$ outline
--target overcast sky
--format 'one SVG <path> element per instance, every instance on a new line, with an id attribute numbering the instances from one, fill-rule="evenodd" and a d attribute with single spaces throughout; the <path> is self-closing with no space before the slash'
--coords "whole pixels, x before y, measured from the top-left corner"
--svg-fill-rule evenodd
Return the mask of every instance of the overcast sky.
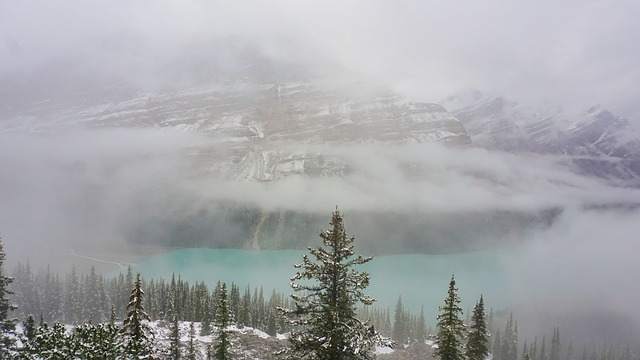
<path id="1" fill-rule="evenodd" d="M 93 2 L 66 0 L 47 2 L 27 1 L 0 1 L 0 72 L 31 71 L 51 60 L 74 59 L 79 67 L 136 76 L 150 68 L 167 66 L 175 61 L 178 54 L 187 54 L 214 37 L 233 35 L 259 43 L 269 54 L 293 61 L 321 60 L 339 64 L 372 79 L 385 82 L 409 95 L 423 100 L 436 101 L 461 88 L 475 88 L 521 100 L 558 99 L 562 102 L 587 106 L 599 103 L 634 121 L 640 113 L 637 96 L 640 92 L 640 22 L 636 21 L 640 10 L 640 2 L 633 0 L 512 1 L 508 0 L 464 1 L 293 1 L 123 1 Z"/>

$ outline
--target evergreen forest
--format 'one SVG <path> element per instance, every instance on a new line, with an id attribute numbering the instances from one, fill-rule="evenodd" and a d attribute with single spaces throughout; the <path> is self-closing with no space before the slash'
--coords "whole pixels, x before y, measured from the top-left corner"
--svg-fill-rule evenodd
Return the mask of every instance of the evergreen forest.
<path id="1" fill-rule="evenodd" d="M 4 267 L 6 254 L 0 240 L 0 329 L 2 333 L 0 359 L 227 359 L 235 358 L 288 359 L 398 359 L 402 358 L 456 360 L 638 360 L 635 344 L 603 343 L 595 339 L 576 339 L 555 327 L 532 338 L 519 338 L 517 317 L 507 309 L 488 310 L 481 295 L 472 310 L 463 311 L 453 274 L 447 290 L 438 295 L 444 298 L 435 324 L 428 324 L 423 311 L 414 313 L 405 308 L 400 293 L 394 309 L 379 307 L 366 294 L 370 274 L 357 270 L 358 265 L 375 260 L 371 257 L 355 256 L 353 250 L 354 237 L 347 237 L 340 212 L 336 210 L 332 215 L 330 229 L 320 233 L 322 244 L 309 250 L 302 263 L 293 266 L 291 283 L 293 294 L 285 294 L 257 286 L 219 282 L 212 288 L 204 282 L 189 283 L 176 274 L 170 279 L 143 278 L 130 267 L 114 277 L 106 277 L 92 268 L 86 273 L 79 273 L 73 264 L 66 273 L 61 274 L 50 267 L 34 269 L 29 262 L 17 263 L 9 273 Z M 272 342 L 250 343 L 239 334 L 249 328 Z M 246 355 L 249 347 L 253 347 L 254 355 Z"/>

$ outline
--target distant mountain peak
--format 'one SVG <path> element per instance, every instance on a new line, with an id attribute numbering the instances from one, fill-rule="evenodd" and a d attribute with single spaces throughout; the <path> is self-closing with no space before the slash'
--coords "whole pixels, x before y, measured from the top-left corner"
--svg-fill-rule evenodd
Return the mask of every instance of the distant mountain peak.
<path id="1" fill-rule="evenodd" d="M 613 114 L 601 105 L 592 106 L 582 112 L 573 113 L 558 105 L 547 104 L 537 105 L 525 105 L 500 97 L 489 97 L 476 90 L 471 91 L 467 90 L 447 98 L 442 102 L 464 125 L 474 144 L 481 147 L 516 153 L 523 152 L 574 156 L 573 165 L 578 172 L 603 178 L 616 183 L 640 187 L 640 132 L 632 126 L 627 119 Z"/>

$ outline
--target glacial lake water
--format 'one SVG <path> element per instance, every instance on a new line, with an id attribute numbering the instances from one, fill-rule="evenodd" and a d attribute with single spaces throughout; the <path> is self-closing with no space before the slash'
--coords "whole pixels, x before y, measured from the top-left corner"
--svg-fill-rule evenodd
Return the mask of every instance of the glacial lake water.
<path id="1" fill-rule="evenodd" d="M 505 294 L 506 273 L 497 253 L 493 251 L 446 255 L 428 255 L 422 254 L 377 256 L 370 262 L 357 268 L 371 273 L 371 284 L 365 293 L 377 299 L 376 306 L 390 308 L 392 315 L 399 295 L 401 295 L 403 304 L 408 310 L 417 313 L 423 305 L 428 323 L 433 324 L 439 307 L 443 303 L 451 275 L 454 274 L 464 310 L 471 309 L 482 293 L 487 307 L 500 308 L 504 306 L 503 299 Z M 296 270 L 293 265 L 302 261 L 302 255 L 309 252 L 290 250 L 262 250 L 204 249 L 184 249 L 147 257 L 137 264 L 134 271 L 139 272 L 146 278 L 163 278 L 169 280 L 173 274 L 192 283 L 201 280 L 213 287 L 218 280 L 238 284 L 242 290 L 248 285 L 252 288 L 262 286 L 266 297 L 270 296 L 272 289 L 287 294 L 292 293 L 289 283 Z"/>

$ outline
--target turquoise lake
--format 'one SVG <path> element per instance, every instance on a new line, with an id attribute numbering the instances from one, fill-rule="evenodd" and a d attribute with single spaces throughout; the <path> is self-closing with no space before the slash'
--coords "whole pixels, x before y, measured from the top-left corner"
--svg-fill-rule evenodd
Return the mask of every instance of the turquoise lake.
<path id="1" fill-rule="evenodd" d="M 408 310 L 417 313 L 423 305 L 428 321 L 433 324 L 439 308 L 445 298 L 450 277 L 454 274 L 464 310 L 472 307 L 482 293 L 487 307 L 500 308 L 506 305 L 502 301 L 505 294 L 505 270 L 496 252 L 476 252 L 474 253 L 447 255 L 399 255 L 377 256 L 370 262 L 357 268 L 371 273 L 371 284 L 365 293 L 377 299 L 376 306 L 389 308 L 393 312 L 399 295 L 401 295 L 403 304 Z M 289 250 L 262 250 L 258 251 L 222 249 L 184 249 L 147 257 L 137 264 L 134 270 L 141 273 L 145 278 L 163 278 L 168 280 L 174 274 L 191 283 L 201 280 L 213 287 L 217 281 L 234 282 L 243 289 L 248 285 L 252 288 L 262 286 L 267 298 L 273 289 L 286 294 L 291 294 L 289 279 L 296 273 L 293 265 L 302 261 L 302 255 L 308 252 Z"/>

